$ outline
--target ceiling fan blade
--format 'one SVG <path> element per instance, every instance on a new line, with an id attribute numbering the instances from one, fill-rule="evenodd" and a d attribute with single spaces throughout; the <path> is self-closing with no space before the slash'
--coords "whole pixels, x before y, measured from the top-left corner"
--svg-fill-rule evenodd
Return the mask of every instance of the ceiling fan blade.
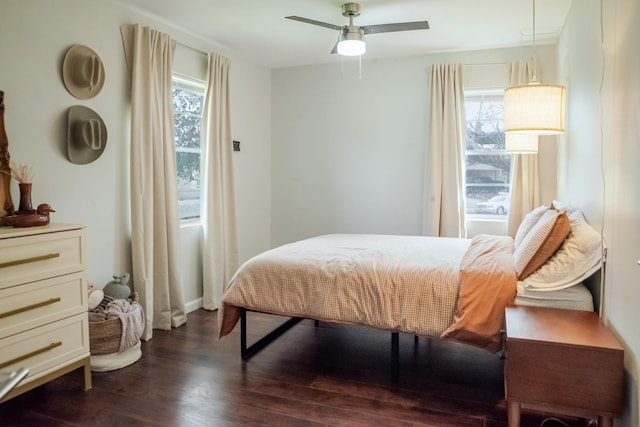
<path id="1" fill-rule="evenodd" d="M 414 30 L 418 30 L 429 29 L 428 21 L 418 21 L 414 22 L 396 23 L 373 25 L 363 26 L 359 27 L 364 31 L 364 34 L 373 34 L 389 32 L 407 31 Z"/>
<path id="2" fill-rule="evenodd" d="M 344 27 L 336 25 L 319 21 L 301 17 L 295 16 L 287 16 L 286 19 L 289 19 L 305 23 L 307 23 L 335 30 L 340 30 Z"/>
<path id="3" fill-rule="evenodd" d="M 335 43 L 331 51 L 330 50 L 330 54 L 336 54 L 337 52 L 338 43 L 339 41 Z"/>

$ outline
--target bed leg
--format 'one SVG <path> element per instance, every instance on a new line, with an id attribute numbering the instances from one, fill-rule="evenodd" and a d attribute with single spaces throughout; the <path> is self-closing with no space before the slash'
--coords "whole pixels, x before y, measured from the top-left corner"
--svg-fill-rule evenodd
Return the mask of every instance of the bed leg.
<path id="1" fill-rule="evenodd" d="M 399 381 L 399 332 L 392 332 L 391 335 L 391 382 L 396 383 Z"/>
<path id="2" fill-rule="evenodd" d="M 240 310 L 240 317 L 241 329 L 240 333 L 241 337 L 241 357 L 244 358 L 247 352 L 247 326 L 246 309 L 242 308 Z"/>
<path id="3" fill-rule="evenodd" d="M 319 327 L 320 323 L 319 320 L 314 320 L 314 325 L 315 327 Z"/>
<path id="4" fill-rule="evenodd" d="M 283 334 L 292 327 L 304 319 L 302 318 L 292 317 L 275 329 L 249 346 L 247 346 L 247 322 L 246 309 L 242 308 L 240 314 L 241 332 L 241 357 L 243 360 L 247 360 Z"/>

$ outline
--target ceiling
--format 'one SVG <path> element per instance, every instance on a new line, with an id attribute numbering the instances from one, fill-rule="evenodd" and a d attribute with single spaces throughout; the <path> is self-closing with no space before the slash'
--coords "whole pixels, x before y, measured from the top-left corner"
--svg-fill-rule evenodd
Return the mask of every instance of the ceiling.
<path id="1" fill-rule="evenodd" d="M 285 16 L 295 15 L 337 25 L 345 25 L 349 20 L 341 15 L 341 0 L 127 0 L 122 2 L 141 12 L 172 23 L 191 33 L 229 49 L 236 54 L 270 68 L 277 68 L 339 61 L 341 57 L 329 53 L 337 40 L 338 31 L 286 19 Z M 430 26 L 428 30 L 366 35 L 367 51 L 364 58 L 375 58 L 416 55 L 439 52 L 486 49 L 522 45 L 532 46 L 533 20 L 533 0 L 359 0 L 362 10 L 360 16 L 354 19 L 354 24 L 361 25 L 427 20 Z M 548 43 L 556 40 L 569 9 L 572 0 L 535 0 L 536 43 Z"/>

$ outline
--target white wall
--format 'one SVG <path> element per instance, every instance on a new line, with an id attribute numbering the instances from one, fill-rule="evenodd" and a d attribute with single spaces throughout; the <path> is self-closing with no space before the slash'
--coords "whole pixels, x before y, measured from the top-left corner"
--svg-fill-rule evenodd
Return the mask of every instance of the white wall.
<path id="1" fill-rule="evenodd" d="M 640 96 L 640 54 L 640 28 L 636 25 L 640 18 L 640 3 L 636 0 L 603 0 L 604 43 L 600 42 L 600 0 L 573 1 L 559 44 L 559 70 L 562 83 L 567 84 L 568 104 L 567 132 L 560 145 L 559 176 L 559 195 L 573 206 L 584 210 L 588 220 L 598 228 L 603 227 L 608 253 L 605 281 L 604 318 L 625 346 L 626 394 L 623 417 L 615 425 L 634 427 L 640 425 L 639 409 L 640 405 L 638 363 L 640 355 L 640 333 L 638 327 L 638 308 L 640 304 L 640 287 L 638 282 L 640 253 L 640 171 L 638 164 L 640 157 Z"/>
<path id="2" fill-rule="evenodd" d="M 358 60 L 345 59 L 342 73 L 340 64 L 276 69 L 272 73 L 272 244 L 277 245 L 321 233 L 350 232 L 402 234 L 422 234 L 422 202 L 426 136 L 428 127 L 428 72 L 431 64 L 456 62 L 467 64 L 505 63 L 532 55 L 528 48 L 505 49 L 362 61 L 362 79 L 358 79 Z M 542 186 L 542 199 L 550 201 L 556 196 L 556 141 L 541 144 Z M 555 46 L 539 46 L 536 53 L 541 65 L 540 79 L 544 82 L 556 83 Z M 482 67 L 475 67 L 479 73 Z"/>
<path id="3" fill-rule="evenodd" d="M 242 151 L 234 154 L 239 224 L 240 258 L 244 259 L 270 247 L 270 71 L 234 54 L 211 42 L 200 39 L 155 18 L 142 15 L 117 2 L 96 0 L 16 1 L 2 0 L 2 24 L 0 28 L 0 89 L 5 92 L 5 117 L 11 157 L 15 161 L 32 165 L 35 175 L 33 182 L 33 203 L 49 202 L 56 210 L 52 221 L 80 223 L 87 225 L 88 256 L 87 263 L 89 280 L 105 285 L 113 274 L 130 270 L 128 169 L 129 165 L 129 118 L 128 81 L 119 27 L 123 24 L 142 23 L 169 34 L 181 44 L 203 51 L 214 51 L 230 57 L 231 107 L 233 137 L 242 141 Z M 93 109 L 103 118 L 108 130 L 107 146 L 101 157 L 93 163 L 80 166 L 70 163 L 66 156 L 66 116 L 68 108 L 74 105 L 83 105 Z M 96 51 L 104 63 L 106 77 L 103 89 L 96 97 L 88 100 L 78 100 L 67 92 L 61 77 L 62 58 L 72 44 L 84 44 Z M 201 297 L 201 284 L 190 265 L 185 270 L 185 294 L 189 299 Z M 183 254 L 197 253 L 198 233 L 186 233 L 182 232 Z M 13 199 L 17 200 L 17 185 L 14 181 Z"/>

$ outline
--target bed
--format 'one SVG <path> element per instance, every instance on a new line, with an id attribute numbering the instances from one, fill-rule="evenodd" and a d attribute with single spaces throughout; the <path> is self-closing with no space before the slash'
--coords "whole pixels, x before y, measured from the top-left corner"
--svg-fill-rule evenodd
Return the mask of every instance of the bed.
<path id="1" fill-rule="evenodd" d="M 567 288 L 551 291 L 543 291 L 527 289 L 521 281 L 517 288 L 517 294 L 514 301 L 515 305 L 542 307 L 577 310 L 584 311 L 595 311 L 593 296 L 590 290 L 581 282 Z"/>
<path id="2" fill-rule="evenodd" d="M 455 340 L 496 352 L 502 348 L 501 330 L 505 307 L 509 304 L 535 304 L 553 306 L 561 301 L 563 308 L 584 309 L 590 307 L 581 282 L 601 266 L 600 235 L 588 225 L 580 212 L 568 213 L 545 204 L 526 216 L 515 237 L 480 235 L 471 239 L 363 234 L 335 234 L 319 236 L 284 245 L 255 256 L 240 267 L 228 285 L 219 312 L 219 336 L 223 337 L 232 331 L 237 323 L 241 322 L 241 353 L 243 358 L 250 357 L 302 319 L 344 323 L 375 328 L 392 333 L 392 377 L 397 377 L 397 367 L 393 366 L 399 333 Z M 246 345 L 246 311 L 254 311 L 292 317 L 289 321 L 250 347 Z M 566 293 L 578 295 L 573 304 Z"/>

